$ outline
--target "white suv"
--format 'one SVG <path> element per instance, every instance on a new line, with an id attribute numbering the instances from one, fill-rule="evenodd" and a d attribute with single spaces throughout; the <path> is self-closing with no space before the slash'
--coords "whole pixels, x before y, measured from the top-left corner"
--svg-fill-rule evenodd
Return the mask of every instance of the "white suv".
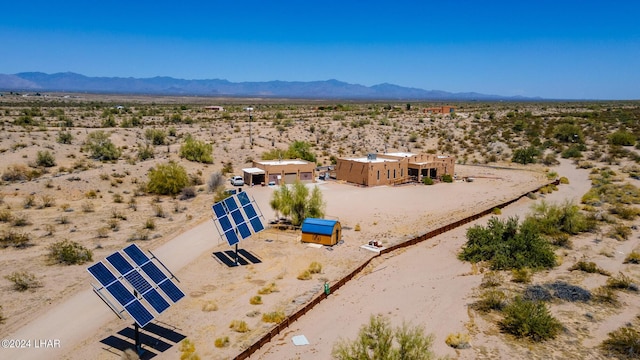
<path id="1" fill-rule="evenodd" d="M 235 186 L 240 186 L 244 185 L 244 180 L 242 176 L 233 176 L 230 180 L 231 184 Z"/>

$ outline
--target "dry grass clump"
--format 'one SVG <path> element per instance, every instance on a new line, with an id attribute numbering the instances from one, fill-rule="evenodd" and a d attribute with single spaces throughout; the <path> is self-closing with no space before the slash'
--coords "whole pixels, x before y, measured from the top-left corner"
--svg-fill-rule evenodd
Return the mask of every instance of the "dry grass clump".
<path id="1" fill-rule="evenodd" d="M 623 359 L 637 359 L 640 355 L 640 333 L 636 330 L 630 327 L 622 327 L 608 334 L 608 338 L 601 344 L 601 348 L 610 355 L 618 356 Z"/>
<path id="2" fill-rule="evenodd" d="M 262 320 L 263 322 L 272 323 L 279 323 L 283 321 L 286 317 L 284 312 L 282 311 L 276 311 L 272 312 L 266 313 L 262 315 Z"/>
<path id="3" fill-rule="evenodd" d="M 361 231 L 361 227 L 360 224 L 356 224 L 354 228 L 354 231 Z"/>
<path id="4" fill-rule="evenodd" d="M 249 301 L 250 304 L 254 305 L 258 305 L 262 304 L 262 300 L 261 296 L 257 295 L 251 297 Z"/>
<path id="5" fill-rule="evenodd" d="M 453 333 L 448 335 L 445 341 L 446 344 L 451 347 L 455 349 L 465 349 L 470 348 L 470 344 L 469 342 L 470 338 L 469 334 L 465 333 Z"/>
<path id="6" fill-rule="evenodd" d="M 258 294 L 263 295 L 269 294 L 273 292 L 278 292 L 277 284 L 274 282 L 265 286 L 259 290 L 258 289 Z"/>
<path id="7" fill-rule="evenodd" d="M 196 353 L 195 345 L 190 340 L 185 338 L 180 344 L 180 348 L 179 349 L 182 353 L 180 357 L 181 360 L 200 360 L 200 356 Z"/>
<path id="8" fill-rule="evenodd" d="M 51 262 L 56 263 L 69 265 L 80 264 L 90 261 L 92 261 L 92 251 L 74 241 L 64 240 L 55 243 L 50 246 L 48 257 Z"/>
<path id="9" fill-rule="evenodd" d="M 311 274 L 317 274 L 321 273 L 322 269 L 322 265 L 319 263 L 314 261 L 314 262 L 311 263 L 308 269 Z"/>
<path id="10" fill-rule="evenodd" d="M 313 277 L 312 276 L 311 272 L 307 269 L 303 270 L 297 277 L 298 280 L 309 280 Z"/>
<path id="11" fill-rule="evenodd" d="M 559 182 L 561 184 L 569 184 L 569 181 L 567 177 L 560 177 Z"/>
<path id="12" fill-rule="evenodd" d="M 229 346 L 230 342 L 229 337 L 227 336 L 222 337 L 216 338 L 214 343 L 215 347 L 220 348 L 226 347 Z"/>
<path id="13" fill-rule="evenodd" d="M 640 252 L 638 252 L 634 250 L 629 254 L 628 254 L 623 263 L 627 264 L 628 263 L 635 264 L 639 264 L 640 262 Z"/>
<path id="14" fill-rule="evenodd" d="M 632 279 L 628 276 L 621 272 L 617 276 L 607 279 L 606 286 L 613 289 L 625 290 L 638 291 L 638 286 L 632 282 Z"/>
<path id="15" fill-rule="evenodd" d="M 611 275 L 608 271 L 604 270 L 596 265 L 594 262 L 580 261 L 576 262 L 573 266 L 569 268 L 569 271 L 573 271 L 578 270 L 589 273 L 597 273 L 602 275 L 609 276 Z"/>
<path id="16" fill-rule="evenodd" d="M 10 209 L 3 209 L 1 210 L 0 211 L 0 222 L 5 222 L 3 223 L 11 222 L 13 219 L 13 215 Z"/>
<path id="17" fill-rule="evenodd" d="M 533 273 L 530 269 L 526 268 L 521 268 L 517 269 L 513 269 L 512 272 L 512 277 L 511 281 L 513 282 L 520 283 L 529 283 L 532 281 Z"/>
<path id="18" fill-rule="evenodd" d="M 504 292 L 500 290 L 495 289 L 491 289 L 485 291 L 480 294 L 480 299 L 473 303 L 472 306 L 475 310 L 483 312 L 488 312 L 492 310 L 501 310 L 505 306 L 506 296 Z"/>
<path id="19" fill-rule="evenodd" d="M 493 271 L 489 271 L 484 274 L 480 287 L 484 288 L 488 288 L 500 286 L 503 282 L 504 281 L 503 277 L 499 272 Z"/>
<path id="20" fill-rule="evenodd" d="M 241 333 L 245 333 L 249 331 L 249 330 L 248 326 L 246 322 L 241 320 L 233 320 L 228 327 L 234 331 Z"/>
<path id="21" fill-rule="evenodd" d="M 19 233 L 12 231 L 3 231 L 0 237 L 0 248 L 14 247 L 15 248 L 24 248 L 30 246 L 31 244 L 30 242 L 31 238 L 30 234 L 26 233 Z"/>
<path id="22" fill-rule="evenodd" d="M 206 302 L 202 305 L 202 311 L 205 312 L 209 312 L 216 311 L 218 310 L 218 306 L 216 302 L 211 300 Z"/>
<path id="23" fill-rule="evenodd" d="M 592 291 L 593 296 L 593 300 L 599 303 L 609 304 L 616 307 L 619 303 L 618 298 L 618 294 L 610 287 L 602 286 L 597 288 Z"/>
<path id="24" fill-rule="evenodd" d="M 613 225 L 609 233 L 608 234 L 610 237 L 619 241 L 627 240 L 632 233 L 631 229 L 627 226 L 623 224 L 616 224 L 614 225 Z"/>
<path id="25" fill-rule="evenodd" d="M 13 286 L 14 290 L 19 291 L 25 291 L 29 289 L 37 288 L 42 286 L 42 283 L 38 280 L 34 274 L 24 271 L 15 271 L 5 277 L 10 281 L 13 282 Z"/>

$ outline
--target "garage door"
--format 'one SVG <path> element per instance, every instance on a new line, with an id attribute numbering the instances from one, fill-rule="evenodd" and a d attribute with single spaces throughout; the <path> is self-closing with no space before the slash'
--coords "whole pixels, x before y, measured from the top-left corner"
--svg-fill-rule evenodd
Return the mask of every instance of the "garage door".
<path id="1" fill-rule="evenodd" d="M 297 178 L 297 173 L 285 173 L 284 180 L 286 184 L 294 184 Z"/>
<path id="2" fill-rule="evenodd" d="M 306 182 L 311 181 L 313 180 L 312 176 L 312 172 L 301 172 L 300 175 L 300 179 L 302 182 Z"/>

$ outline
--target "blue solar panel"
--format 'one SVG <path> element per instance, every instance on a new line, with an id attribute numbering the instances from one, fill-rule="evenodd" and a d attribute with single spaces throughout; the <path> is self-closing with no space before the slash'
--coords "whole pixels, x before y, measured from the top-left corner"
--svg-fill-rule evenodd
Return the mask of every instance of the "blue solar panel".
<path id="1" fill-rule="evenodd" d="M 135 244 L 133 244 L 123 249 L 124 252 L 139 266 L 140 266 L 150 261 L 149 257 Z"/>
<path id="2" fill-rule="evenodd" d="M 243 223 L 238 226 L 238 230 L 242 239 L 245 239 L 251 236 L 251 232 L 249 228 L 246 223 Z"/>
<path id="3" fill-rule="evenodd" d="M 251 218 L 250 222 L 253 229 L 254 233 L 257 233 L 265 229 L 262 223 L 261 222 L 259 217 L 256 217 L 252 219 Z"/>
<path id="4" fill-rule="evenodd" d="M 118 280 L 109 269 L 102 263 L 98 262 L 87 269 L 94 277 L 98 281 L 104 286 L 106 286 Z"/>
<path id="5" fill-rule="evenodd" d="M 131 301 L 136 300 L 132 293 L 120 282 L 117 281 L 106 287 L 106 290 L 123 306 L 125 306 L 131 302 Z"/>
<path id="6" fill-rule="evenodd" d="M 248 204 L 250 204 L 250 200 L 246 192 L 242 192 L 237 194 L 237 197 L 241 205 L 241 206 L 245 206 Z"/>
<path id="7" fill-rule="evenodd" d="M 169 281 L 167 281 L 160 283 L 159 286 L 164 292 L 174 303 L 176 302 L 185 296 L 185 295 L 173 282 Z"/>
<path id="8" fill-rule="evenodd" d="M 225 236 L 229 245 L 231 246 L 236 244 L 240 241 L 239 240 L 233 228 L 230 230 L 224 233 Z"/>
<path id="9" fill-rule="evenodd" d="M 219 218 L 227 214 L 226 213 L 226 212 L 223 205 L 222 206 L 222 202 L 219 202 L 215 204 L 212 207 L 217 219 L 218 218 Z"/>
<path id="10" fill-rule="evenodd" d="M 231 212 L 231 215 L 236 225 L 239 225 L 246 222 L 240 210 L 238 209 Z"/>
<path id="11" fill-rule="evenodd" d="M 226 216 L 221 217 L 218 219 L 221 227 L 222 227 L 223 231 L 224 232 L 225 232 L 232 228 L 232 226 L 231 222 L 228 217 L 228 216 L 224 215 Z"/>
<path id="12" fill-rule="evenodd" d="M 152 321 L 154 317 L 138 300 L 137 300 L 124 307 L 125 309 L 132 317 L 140 327 L 143 327 Z"/>
<path id="13" fill-rule="evenodd" d="M 106 258 L 108 262 L 112 264 L 115 269 L 122 275 L 126 274 L 134 270 L 133 266 L 118 252 L 117 252 L 110 255 Z"/>
<path id="14" fill-rule="evenodd" d="M 138 294 L 142 295 L 153 288 L 146 279 L 137 271 L 133 271 L 123 276 L 133 287 L 138 293 Z"/>
<path id="15" fill-rule="evenodd" d="M 169 278 L 152 262 L 148 262 L 148 263 L 141 266 L 142 271 L 156 284 L 158 284 L 163 281 Z"/>
<path id="16" fill-rule="evenodd" d="M 258 216 L 258 215 L 254 208 L 252 204 L 249 204 L 245 206 L 244 205 L 243 209 L 248 219 L 251 219 Z"/>
<path id="17" fill-rule="evenodd" d="M 231 212 L 239 208 L 235 200 L 235 197 L 231 196 L 233 197 L 226 198 L 224 201 L 224 205 L 225 204 L 229 212 Z"/>
<path id="18" fill-rule="evenodd" d="M 165 310 L 170 306 L 169 304 L 155 289 L 151 289 L 151 290 L 143 295 L 144 299 L 146 299 L 153 308 L 159 313 L 163 312 Z"/>

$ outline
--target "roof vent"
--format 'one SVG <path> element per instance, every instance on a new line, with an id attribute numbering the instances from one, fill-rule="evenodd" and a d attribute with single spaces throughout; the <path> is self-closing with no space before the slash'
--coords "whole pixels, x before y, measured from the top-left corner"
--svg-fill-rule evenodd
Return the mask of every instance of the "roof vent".
<path id="1" fill-rule="evenodd" d="M 367 160 L 370 161 L 376 160 L 377 158 L 377 154 L 373 153 L 369 153 L 367 156 Z"/>

